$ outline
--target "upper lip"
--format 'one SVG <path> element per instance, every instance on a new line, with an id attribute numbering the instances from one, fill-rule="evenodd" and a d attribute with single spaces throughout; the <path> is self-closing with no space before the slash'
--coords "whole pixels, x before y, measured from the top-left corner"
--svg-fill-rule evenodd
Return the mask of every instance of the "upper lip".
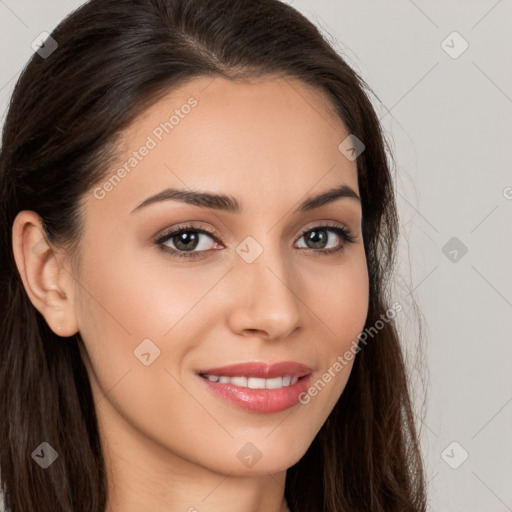
<path id="1" fill-rule="evenodd" d="M 197 373 L 201 375 L 212 375 L 232 377 L 240 376 L 245 377 L 266 378 L 267 379 L 285 376 L 296 377 L 302 377 L 312 373 L 312 369 L 308 366 L 300 363 L 287 361 L 270 364 L 260 362 L 248 362 L 219 367 L 198 370 Z"/>

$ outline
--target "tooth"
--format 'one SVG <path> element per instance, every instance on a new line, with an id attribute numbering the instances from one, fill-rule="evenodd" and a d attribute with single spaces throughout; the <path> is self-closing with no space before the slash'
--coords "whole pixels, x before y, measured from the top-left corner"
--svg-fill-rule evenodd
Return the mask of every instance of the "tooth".
<path id="1" fill-rule="evenodd" d="M 247 377 L 232 377 L 231 380 L 231 384 L 238 386 L 247 387 Z"/>
<path id="2" fill-rule="evenodd" d="M 248 381 L 247 386 L 252 389 L 264 389 L 265 387 L 265 379 L 263 378 L 248 378 Z"/>
<path id="3" fill-rule="evenodd" d="M 298 381 L 298 377 L 294 377 L 288 376 L 272 378 L 268 379 L 262 378 L 246 377 L 242 376 L 234 377 L 211 375 L 204 375 L 208 380 L 214 382 L 218 382 L 226 384 L 232 384 L 241 387 L 247 387 L 253 389 L 277 389 L 293 385 Z"/>
<path id="4" fill-rule="evenodd" d="M 283 378 L 279 377 L 276 378 L 266 379 L 265 386 L 268 389 L 272 389 L 281 388 L 283 385 Z"/>

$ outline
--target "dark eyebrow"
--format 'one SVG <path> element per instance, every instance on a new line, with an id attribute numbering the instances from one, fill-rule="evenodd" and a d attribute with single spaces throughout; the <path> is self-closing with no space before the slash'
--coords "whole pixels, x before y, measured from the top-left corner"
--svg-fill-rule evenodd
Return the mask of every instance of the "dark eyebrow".
<path id="1" fill-rule="evenodd" d="M 169 200 L 175 200 L 196 206 L 236 213 L 240 213 L 242 210 L 240 203 L 234 197 L 221 194 L 217 194 L 206 192 L 189 191 L 171 188 L 167 188 L 159 193 L 146 199 L 130 212 L 132 213 L 154 203 Z"/>
<path id="2" fill-rule="evenodd" d="M 346 185 L 340 185 L 316 196 L 307 199 L 294 211 L 297 212 L 299 211 L 304 212 L 317 208 L 342 198 L 351 198 L 360 201 L 360 198 L 356 192 L 350 187 Z"/>
<path id="3" fill-rule="evenodd" d="M 146 199 L 130 212 L 133 213 L 153 203 L 169 200 L 175 200 L 196 206 L 234 213 L 242 213 L 242 207 L 239 201 L 235 198 L 231 196 L 206 192 L 189 191 L 171 188 L 168 188 Z M 342 198 L 351 198 L 360 201 L 360 197 L 353 189 L 346 185 L 341 185 L 313 197 L 309 197 L 299 205 L 295 212 L 305 212 L 322 206 Z"/>

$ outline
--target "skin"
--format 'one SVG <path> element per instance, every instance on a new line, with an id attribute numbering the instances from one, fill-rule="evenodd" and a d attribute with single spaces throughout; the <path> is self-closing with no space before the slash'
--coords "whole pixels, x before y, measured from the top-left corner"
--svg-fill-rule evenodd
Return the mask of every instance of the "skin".
<path id="1" fill-rule="evenodd" d="M 194 373 L 197 369 L 249 361 L 297 361 L 311 366 L 315 383 L 352 344 L 364 327 L 368 304 L 368 277 L 362 235 L 362 213 L 360 201 L 346 197 L 306 213 L 292 213 L 302 200 L 345 183 L 359 194 L 356 163 L 339 152 L 338 145 L 350 134 L 321 92 L 295 80 L 268 77 L 244 82 L 199 77 L 176 89 L 147 110 L 123 134 L 119 157 L 108 177 L 143 145 L 155 128 L 192 96 L 199 102 L 102 200 L 91 193 L 84 197 L 85 226 L 81 235 L 80 267 L 73 266 L 68 252 L 45 241 L 39 216 L 28 209 L 19 213 L 13 227 L 13 245 L 16 262 L 31 301 L 63 343 L 79 331 L 84 342 L 83 355 L 92 386 L 109 476 L 109 512 L 194 512 L 287 512 L 284 496 L 285 472 L 303 456 L 344 390 L 353 362 L 344 367 L 308 404 L 299 404 L 280 413 L 264 414 L 241 409 L 213 395 Z M 168 187 L 232 194 L 243 206 L 242 214 L 224 212 L 167 200 L 130 213 L 144 199 Z M 202 234 L 202 256 L 194 261 L 178 260 L 158 249 L 153 240 L 173 228 L 191 222 L 198 228 L 213 229 L 219 241 Z M 301 232 L 327 222 L 350 229 L 355 241 L 349 245 L 332 230 L 323 233 L 330 238 L 324 247 L 346 246 L 340 253 L 314 255 L 319 251 Z M 160 355 L 147 367 L 136 358 L 133 351 L 147 337 L 160 349 Z M 252 236 L 264 250 L 254 262 L 248 263 L 234 250 L 248 236 Z M 262 453 L 259 461 L 249 468 L 241 462 L 236 453 L 249 441 Z M 176 238 L 166 241 L 167 246 L 176 249 Z"/>

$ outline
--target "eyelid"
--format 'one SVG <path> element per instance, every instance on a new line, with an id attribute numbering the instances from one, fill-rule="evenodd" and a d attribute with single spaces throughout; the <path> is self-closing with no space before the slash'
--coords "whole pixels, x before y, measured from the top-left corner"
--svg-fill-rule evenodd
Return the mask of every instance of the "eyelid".
<path id="1" fill-rule="evenodd" d="M 167 229 L 161 234 L 156 235 L 154 238 L 154 243 L 160 243 L 164 240 L 169 237 L 170 234 L 181 231 L 192 230 L 206 234 L 211 236 L 217 243 L 221 243 L 220 238 L 225 236 L 217 230 L 201 226 L 194 225 L 194 220 L 189 223 L 186 222 Z M 333 228 L 344 229 L 354 237 L 355 237 L 354 233 L 346 224 L 340 223 L 337 221 L 325 221 L 319 220 L 311 223 L 301 230 L 298 234 L 298 239 L 313 229 L 326 228 L 326 227 Z"/>
<path id="2" fill-rule="evenodd" d="M 165 230 L 162 234 L 155 237 L 154 242 L 158 244 L 170 238 L 170 235 L 176 232 L 191 230 L 201 233 L 209 235 L 218 243 L 221 243 L 218 237 L 219 236 L 216 230 L 211 230 L 211 229 L 193 225 L 188 223 L 185 223 Z"/>
<path id="3" fill-rule="evenodd" d="M 306 233 L 316 228 L 325 228 L 325 227 L 346 229 L 347 231 L 352 231 L 347 225 L 337 221 L 325 220 L 317 220 L 307 224 L 305 228 L 300 231 L 299 236 L 303 236 Z"/>

